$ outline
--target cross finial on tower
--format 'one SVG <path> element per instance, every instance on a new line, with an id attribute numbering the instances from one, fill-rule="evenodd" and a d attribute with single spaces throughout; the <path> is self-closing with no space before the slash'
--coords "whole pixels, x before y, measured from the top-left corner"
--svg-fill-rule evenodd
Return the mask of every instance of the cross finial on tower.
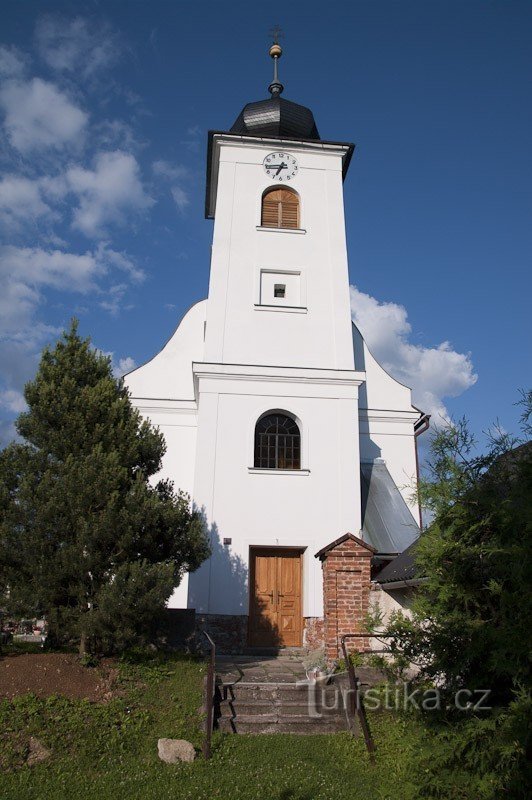
<path id="1" fill-rule="evenodd" d="M 273 39 L 273 43 L 270 48 L 269 53 L 274 62 L 274 71 L 273 80 L 268 89 L 273 98 L 280 95 L 284 88 L 278 77 L 278 61 L 282 54 L 282 49 L 279 43 L 279 39 L 284 35 L 279 25 L 275 25 L 273 29 L 269 32 Z"/>
<path id="2" fill-rule="evenodd" d="M 284 38 L 284 33 L 281 28 L 277 23 L 270 31 L 270 36 L 272 37 L 274 45 L 278 45 L 280 39 Z"/>

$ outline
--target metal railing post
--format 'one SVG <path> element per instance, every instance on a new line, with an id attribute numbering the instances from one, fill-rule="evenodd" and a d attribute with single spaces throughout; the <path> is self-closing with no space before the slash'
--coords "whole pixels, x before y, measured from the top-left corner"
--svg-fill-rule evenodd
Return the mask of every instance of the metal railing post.
<path id="1" fill-rule="evenodd" d="M 353 717 L 358 714 L 361 727 L 364 736 L 366 747 L 370 756 L 371 763 L 374 763 L 375 757 L 375 744 L 369 726 L 363 701 L 359 691 L 358 679 L 355 670 L 354 665 L 350 659 L 345 639 L 352 638 L 368 637 L 367 633 L 363 634 L 346 634 L 341 637 L 341 645 L 346 665 L 350 687 L 350 701 L 352 699 L 352 709 Z"/>
<path id="2" fill-rule="evenodd" d="M 204 705 L 205 711 L 205 733 L 202 748 L 203 755 L 205 759 L 210 759 L 211 755 L 211 747 L 213 724 L 214 702 L 215 659 L 216 655 L 216 647 L 211 637 L 204 630 L 203 633 L 207 639 L 211 647 L 210 656 L 206 675 L 204 681 L 204 693 L 205 701 Z"/>

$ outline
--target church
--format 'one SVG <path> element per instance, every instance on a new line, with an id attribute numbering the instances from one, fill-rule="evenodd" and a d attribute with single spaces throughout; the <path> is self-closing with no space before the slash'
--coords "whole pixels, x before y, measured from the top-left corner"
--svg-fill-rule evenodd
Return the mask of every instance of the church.
<path id="1" fill-rule="evenodd" d="M 186 575 L 170 600 L 169 607 L 195 609 L 196 616 L 222 648 L 324 646 L 334 658 L 341 634 L 358 630 L 368 609 L 372 575 L 415 541 L 419 534 L 419 510 L 412 497 L 417 477 L 416 435 L 428 426 L 428 417 L 412 405 L 411 390 L 390 376 L 375 360 L 351 317 L 343 193 L 354 150 L 353 143 L 321 139 L 312 110 L 284 98 L 277 68 L 282 49 L 275 43 L 269 51 L 275 68 L 268 99 L 246 104 L 229 130 L 213 130 L 208 133 L 205 216 L 214 221 L 208 297 L 191 307 L 159 354 L 124 377 L 134 405 L 163 432 L 167 445 L 162 475 L 189 494 L 195 507 L 201 510 L 210 535 L 212 554 L 197 572 Z"/>

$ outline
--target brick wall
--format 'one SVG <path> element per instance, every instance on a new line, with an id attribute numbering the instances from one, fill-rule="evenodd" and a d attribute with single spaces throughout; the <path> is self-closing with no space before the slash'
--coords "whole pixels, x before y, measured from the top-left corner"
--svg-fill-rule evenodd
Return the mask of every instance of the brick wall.
<path id="1" fill-rule="evenodd" d="M 375 551 L 361 540 L 351 534 L 346 534 L 316 554 L 322 562 L 324 602 L 324 634 L 326 659 L 330 662 L 342 657 L 340 640 L 343 634 L 363 632 L 363 626 L 369 607 L 371 557 Z M 361 650 L 369 649 L 369 638 L 361 638 L 349 641 L 349 648 Z"/>

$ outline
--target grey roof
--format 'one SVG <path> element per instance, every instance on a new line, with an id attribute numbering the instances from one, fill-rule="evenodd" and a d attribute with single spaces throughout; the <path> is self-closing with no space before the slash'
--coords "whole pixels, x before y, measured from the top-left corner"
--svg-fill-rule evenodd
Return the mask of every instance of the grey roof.
<path id="1" fill-rule="evenodd" d="M 415 561 L 415 550 L 417 543 L 417 539 L 402 553 L 386 565 L 376 577 L 375 582 L 383 584 L 406 581 L 405 582 L 418 580 L 417 571 Z"/>
<path id="2" fill-rule="evenodd" d="M 379 554 L 394 554 L 401 553 L 419 537 L 419 527 L 387 469 L 386 464 L 377 460 L 373 463 L 361 463 L 362 527 L 364 540 L 373 546 Z"/>
<path id="3" fill-rule="evenodd" d="M 254 136 L 269 136 L 311 140 L 319 140 L 320 138 L 311 109 L 277 96 L 263 100 L 247 104 L 241 112 L 230 130 L 231 133 L 235 133 Z"/>

